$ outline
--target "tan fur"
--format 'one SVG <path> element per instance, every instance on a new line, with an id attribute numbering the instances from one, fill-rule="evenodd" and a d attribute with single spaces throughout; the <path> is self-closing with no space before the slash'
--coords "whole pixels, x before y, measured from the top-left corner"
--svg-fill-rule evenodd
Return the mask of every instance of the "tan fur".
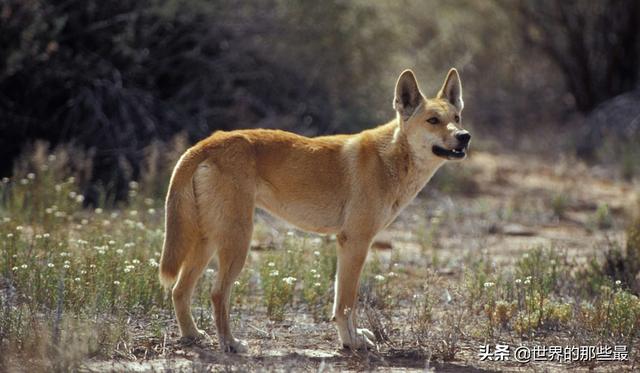
<path id="1" fill-rule="evenodd" d="M 306 231 L 327 234 L 336 234 L 339 242 L 334 309 L 334 316 L 342 344 L 351 348 L 370 347 L 373 336 L 369 331 L 356 328 L 354 318 L 359 276 L 370 245 L 376 234 L 387 226 L 424 186 L 446 159 L 436 156 L 432 150 L 434 144 L 449 150 L 459 145 L 454 135 L 461 132 L 455 121 L 462 109 L 461 88 L 457 72 L 452 68 L 437 98 L 427 100 L 420 92 L 412 72 L 406 70 L 398 80 L 394 104 L 398 117 L 387 124 L 356 134 L 309 138 L 282 131 L 261 129 L 218 132 L 196 144 L 184 154 L 174 169 L 166 202 L 166 234 L 160 268 L 160 280 L 167 287 L 175 282 L 172 294 L 177 319 L 183 337 L 199 337 L 205 334 L 196 327 L 190 312 L 191 296 L 196 283 L 212 257 L 217 256 L 219 269 L 212 296 L 220 346 L 224 351 L 242 351 L 246 349 L 244 342 L 234 339 L 229 328 L 229 299 L 231 287 L 241 270 L 246 258 L 252 233 L 254 208 L 259 207 Z M 437 125 L 426 123 L 434 115 L 442 121 Z"/>

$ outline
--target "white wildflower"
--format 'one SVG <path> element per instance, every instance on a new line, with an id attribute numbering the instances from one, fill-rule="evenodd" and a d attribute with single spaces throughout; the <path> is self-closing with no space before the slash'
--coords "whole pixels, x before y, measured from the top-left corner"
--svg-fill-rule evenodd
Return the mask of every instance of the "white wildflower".
<path id="1" fill-rule="evenodd" d="M 286 277 L 281 280 L 284 282 L 288 285 L 292 285 L 298 280 L 294 277 Z"/>

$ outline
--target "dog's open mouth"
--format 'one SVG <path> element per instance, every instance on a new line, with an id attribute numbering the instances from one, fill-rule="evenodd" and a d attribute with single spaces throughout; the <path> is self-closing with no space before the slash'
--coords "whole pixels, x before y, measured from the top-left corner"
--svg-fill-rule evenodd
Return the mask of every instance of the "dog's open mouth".
<path id="1" fill-rule="evenodd" d="M 454 159 L 461 159 L 465 157 L 467 148 L 466 146 L 456 148 L 452 149 L 446 149 L 437 145 L 433 145 L 432 152 L 436 155 L 443 158 L 451 160 Z"/>

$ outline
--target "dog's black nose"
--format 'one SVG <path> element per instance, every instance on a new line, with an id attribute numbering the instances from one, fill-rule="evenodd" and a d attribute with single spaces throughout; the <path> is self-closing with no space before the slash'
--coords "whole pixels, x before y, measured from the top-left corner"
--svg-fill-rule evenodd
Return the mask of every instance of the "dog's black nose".
<path id="1" fill-rule="evenodd" d="M 458 131 L 455 136 L 458 141 L 459 141 L 461 145 L 465 146 L 468 145 L 469 142 L 471 138 L 471 135 L 466 131 Z"/>

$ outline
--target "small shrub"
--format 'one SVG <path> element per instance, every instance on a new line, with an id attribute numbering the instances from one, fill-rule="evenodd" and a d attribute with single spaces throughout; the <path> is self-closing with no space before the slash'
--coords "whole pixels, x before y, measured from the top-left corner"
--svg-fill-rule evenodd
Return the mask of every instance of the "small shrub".
<path id="1" fill-rule="evenodd" d="M 633 338 L 637 337 L 640 324 L 640 301 L 638 297 L 620 288 L 619 282 L 616 289 L 607 286 L 603 286 L 599 295 L 594 304 L 583 302 L 580 307 L 580 312 L 585 325 L 595 332 L 605 337 L 621 338 L 630 342 Z"/>
<path id="2" fill-rule="evenodd" d="M 596 211 L 590 220 L 591 226 L 592 224 L 595 228 L 602 229 L 610 229 L 613 225 L 613 219 L 610 212 L 608 205 L 605 203 L 599 205 Z"/>
<path id="3" fill-rule="evenodd" d="M 302 298 L 307 304 L 315 321 L 328 319 L 329 309 L 332 299 L 332 285 L 336 270 L 336 260 L 335 251 L 328 248 L 323 248 L 328 252 L 322 253 L 319 246 L 317 250 L 313 250 L 311 260 L 308 261 L 308 267 L 303 273 L 302 277 L 303 281 Z"/>
<path id="4" fill-rule="evenodd" d="M 631 222 L 626 229 L 627 243 L 623 250 L 617 242 L 612 242 L 604 254 L 604 260 L 601 264 L 596 258 L 592 258 L 588 263 L 586 268 L 578 272 L 576 277 L 579 279 L 579 286 L 590 294 L 594 294 L 598 292 L 603 285 L 610 285 L 616 281 L 620 281 L 623 287 L 630 289 L 636 293 L 640 292 L 640 285 L 636 279 L 638 272 L 640 272 L 640 217 L 635 217 Z"/>
<path id="5" fill-rule="evenodd" d="M 252 285 L 252 281 L 254 270 L 250 266 L 246 265 L 237 279 L 234 284 L 231 301 L 234 305 L 241 306 L 248 305 L 248 298 L 250 294 L 253 289 Z"/>
<path id="6" fill-rule="evenodd" d="M 492 282 L 495 283 L 494 272 L 490 263 L 482 258 L 471 263 L 464 273 L 463 286 L 467 307 L 474 311 L 479 312 L 482 308 L 478 308 L 477 304 L 484 304 L 480 301 L 485 293 L 485 284 Z"/>
<path id="7" fill-rule="evenodd" d="M 495 303 L 494 311 L 491 315 L 493 325 L 499 325 L 505 330 L 513 318 L 517 308 L 517 302 L 508 302 L 504 300 L 500 300 Z"/>
<path id="8" fill-rule="evenodd" d="M 283 321 L 285 310 L 287 305 L 291 304 L 294 298 L 294 290 L 299 277 L 300 264 L 302 261 L 302 252 L 304 241 L 300 242 L 294 238 L 293 232 L 289 232 L 287 238 L 284 243 L 284 251 L 271 253 L 264 258 L 260 267 L 260 277 L 262 289 L 264 293 L 263 299 L 267 310 L 267 314 L 270 319 L 276 321 Z"/>
<path id="9" fill-rule="evenodd" d="M 563 218 L 569 206 L 569 201 L 568 197 L 565 192 L 561 192 L 556 194 L 552 197 L 550 204 L 554 216 L 558 218 Z"/>

